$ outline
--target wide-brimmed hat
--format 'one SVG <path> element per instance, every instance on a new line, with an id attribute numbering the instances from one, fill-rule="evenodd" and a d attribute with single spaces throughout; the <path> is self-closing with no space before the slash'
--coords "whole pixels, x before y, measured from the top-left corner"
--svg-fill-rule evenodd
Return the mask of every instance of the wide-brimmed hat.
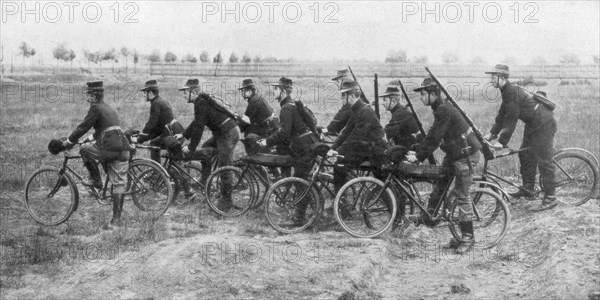
<path id="1" fill-rule="evenodd" d="M 431 77 L 428 77 L 424 79 L 420 87 L 413 90 L 413 91 L 418 92 L 419 92 L 422 90 L 435 90 L 439 89 L 438 85 L 435 82 Z"/>
<path id="2" fill-rule="evenodd" d="M 139 91 L 145 91 L 149 89 L 150 88 L 157 88 L 159 87 L 156 80 L 149 80 L 145 83 L 144 87 Z"/>
<path id="3" fill-rule="evenodd" d="M 285 77 L 281 77 L 277 83 L 271 83 L 272 86 L 278 86 L 286 88 L 293 88 L 293 81 L 290 79 Z"/>
<path id="4" fill-rule="evenodd" d="M 349 71 L 348 69 L 344 69 L 342 70 L 338 70 L 337 73 L 336 77 L 330 79 L 334 81 L 344 77 L 348 76 Z"/>
<path id="5" fill-rule="evenodd" d="M 342 84 L 340 90 L 336 93 L 342 93 L 347 92 L 353 90 L 359 90 L 360 88 L 357 82 L 349 80 L 350 81 L 344 81 Z"/>
<path id="6" fill-rule="evenodd" d="M 256 86 L 252 79 L 244 79 L 242 82 L 242 86 L 237 90 L 243 90 L 248 88 Z"/>
<path id="7" fill-rule="evenodd" d="M 378 97 L 382 98 L 380 97 L 385 97 L 394 95 L 398 96 L 400 95 L 400 91 L 398 87 L 392 86 L 388 86 L 386 89 L 385 93 L 384 93 Z"/>
<path id="8" fill-rule="evenodd" d="M 91 82 L 87 82 L 86 85 L 86 91 L 97 91 L 104 90 L 103 85 L 103 81 L 95 81 Z"/>
<path id="9" fill-rule="evenodd" d="M 509 75 L 509 67 L 506 65 L 501 64 L 497 64 L 492 71 L 486 72 L 484 73 L 487 74 L 494 74 L 505 75 L 507 78 Z"/>
<path id="10" fill-rule="evenodd" d="M 199 80 L 197 79 L 188 79 L 183 87 L 182 87 L 177 90 L 181 91 L 189 89 L 191 89 L 199 87 Z"/>

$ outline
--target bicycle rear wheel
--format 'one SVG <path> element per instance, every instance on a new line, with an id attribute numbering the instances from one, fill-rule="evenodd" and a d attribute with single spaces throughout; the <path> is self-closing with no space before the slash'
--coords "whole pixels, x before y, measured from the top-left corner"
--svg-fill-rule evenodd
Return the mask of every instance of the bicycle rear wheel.
<path id="1" fill-rule="evenodd" d="M 303 231 L 312 225 L 318 218 L 322 211 L 322 204 L 321 197 L 317 189 L 309 186 L 309 182 L 303 179 L 295 177 L 290 177 L 281 180 L 272 185 L 265 195 L 265 214 L 272 227 L 278 231 L 286 234 L 295 233 Z M 303 203 L 307 206 L 304 215 L 298 215 L 299 208 Z M 304 217 L 300 220 L 294 220 L 295 217 Z"/>
<path id="2" fill-rule="evenodd" d="M 230 217 L 242 215 L 250 209 L 256 196 L 254 188 L 253 178 L 248 171 L 244 172 L 239 168 L 232 166 L 218 168 L 218 169 L 211 173 L 207 181 L 205 194 L 207 202 L 213 211 L 220 215 Z"/>
<path id="3" fill-rule="evenodd" d="M 128 170 L 127 183 L 127 189 L 123 196 L 129 196 L 137 207 L 144 213 L 149 215 L 153 219 L 157 219 L 165 213 L 172 201 L 173 193 L 169 178 L 163 168 L 153 161 L 149 161 L 145 159 L 139 159 L 130 163 Z"/>
<path id="4" fill-rule="evenodd" d="M 386 231 L 392 225 L 398 209 L 395 196 L 390 188 L 383 189 L 384 183 L 377 179 L 370 177 L 360 177 L 348 181 L 338 192 L 334 201 L 334 213 L 337 220 L 344 230 L 354 237 L 367 238 L 371 238 L 379 235 Z"/>
<path id="5" fill-rule="evenodd" d="M 481 189 L 477 188 L 471 190 L 470 195 L 472 200 L 474 213 L 473 220 L 473 224 L 476 248 L 487 249 L 497 245 L 504 237 L 508 229 L 510 221 L 510 212 L 507 205 L 498 194 L 488 189 Z M 456 201 L 448 200 L 452 202 L 449 226 L 451 232 L 455 239 L 460 240 L 462 236 L 459 225 L 459 209 Z"/>
<path id="6" fill-rule="evenodd" d="M 76 210 L 78 202 L 78 190 L 71 176 L 67 173 L 60 174 L 60 169 L 55 167 L 45 167 L 36 170 L 28 180 L 25 186 L 24 193 L 25 204 L 29 213 L 38 223 L 49 226 L 58 225 L 66 221 L 72 214 Z"/>
<path id="7" fill-rule="evenodd" d="M 562 152 L 554 157 L 554 161 L 556 170 L 556 196 L 558 200 L 566 204 L 578 206 L 584 204 L 595 195 L 598 187 L 598 171 L 596 165 L 588 158 L 578 153 L 568 152 Z M 540 178 L 540 186 L 542 184 Z"/>

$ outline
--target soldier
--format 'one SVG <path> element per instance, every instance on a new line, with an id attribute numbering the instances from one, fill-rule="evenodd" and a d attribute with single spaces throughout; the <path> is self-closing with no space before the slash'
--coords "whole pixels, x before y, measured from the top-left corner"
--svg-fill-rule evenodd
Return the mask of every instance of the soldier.
<path id="1" fill-rule="evenodd" d="M 454 192 L 459 209 L 459 224 L 462 234 L 462 242 L 452 239 L 446 248 L 455 248 L 457 253 L 462 254 L 470 250 L 475 243 L 472 218 L 473 218 L 473 208 L 469 190 L 472 180 L 472 174 L 471 169 L 479 162 L 479 150 L 481 146 L 473 132 L 463 117 L 452 105 L 441 98 L 441 90 L 431 78 L 426 78 L 419 88 L 413 90 L 420 93 L 422 103 L 426 106 L 431 106 L 434 114 L 434 122 L 423 141 L 416 146 L 416 153 L 411 151 L 407 157 L 408 161 L 412 162 L 423 161 L 431 155 L 439 146 L 446 154 L 442 163 L 443 167 L 450 167 L 454 168 L 455 180 Z M 435 183 L 433 190 L 429 198 L 427 212 L 433 213 L 446 185 L 451 178 L 447 177 Z M 418 217 L 410 216 L 408 219 L 418 224 L 423 223 L 429 226 L 435 226 L 425 213 Z"/>
<path id="2" fill-rule="evenodd" d="M 327 132 L 334 134 L 339 134 L 346 125 L 349 119 L 352 112 L 351 107 L 348 103 L 343 103 L 342 107 L 336 114 L 333 119 L 327 127 Z M 337 83 L 340 89 L 345 79 L 348 75 L 349 71 L 346 69 L 338 71 L 336 77 L 331 79 Z"/>
<path id="3" fill-rule="evenodd" d="M 392 116 L 389 122 L 384 129 L 388 140 L 394 145 L 400 145 L 408 149 L 417 142 L 417 141 L 414 135 L 419 132 L 419 127 L 412 113 L 404 106 L 400 104 L 401 95 L 398 87 L 387 87 L 386 92 L 378 97 L 383 98 L 383 105 L 386 110 L 391 112 Z"/>
<path id="4" fill-rule="evenodd" d="M 170 103 L 159 96 L 159 87 L 156 80 L 149 80 L 141 90 L 144 94 L 145 100 L 151 103 L 150 108 L 150 115 L 146 124 L 137 140 L 138 143 L 143 143 L 146 141 L 150 140 L 150 145 L 165 148 L 173 143 L 173 139 L 168 138 L 174 135 L 183 133 L 184 129 L 182 125 L 174 118 L 173 109 Z M 160 164 L 160 150 L 150 150 L 151 159 Z"/>
<path id="5" fill-rule="evenodd" d="M 498 63 L 493 70 L 485 74 L 491 74 L 491 83 L 501 91 L 502 102 L 494 124 L 489 134 L 485 138 L 490 141 L 498 137 L 495 148 L 506 147 L 516 127 L 517 122 L 520 118 L 525 124 L 521 148 L 530 148 L 530 151 L 519 152 L 520 172 L 523 179 L 523 185 L 518 192 L 510 194 L 514 197 L 533 197 L 537 168 L 539 168 L 541 180 L 543 184 L 544 197 L 540 205 L 533 209 L 538 211 L 550 209 L 558 204 L 555 195 L 555 167 L 552 161 L 554 152 L 553 143 L 557 129 L 557 125 L 552 111 L 542 104 L 537 102 L 533 96 L 520 87 L 509 82 L 509 67 Z"/>
<path id="6" fill-rule="evenodd" d="M 210 95 L 200 92 L 200 88 L 198 79 L 189 79 L 184 86 L 179 89 L 183 94 L 183 98 L 194 105 L 194 119 L 182 134 L 174 136 L 177 138 L 183 137 L 191 140 L 188 146 L 183 148 L 183 152 L 187 154 L 196 150 L 206 126 L 212 131 L 213 136 L 204 143 L 202 147 L 213 147 L 217 149 L 218 155 L 219 167 L 232 165 L 234 149 L 239 139 L 240 131 L 236 121 L 232 119 L 220 110 L 216 108 Z M 228 211 L 232 206 L 231 190 L 232 174 L 226 171 L 222 178 L 222 199 L 219 205 L 221 210 Z M 211 171 L 210 163 L 203 161 L 202 176 L 203 181 L 206 180 Z"/>
<path id="7" fill-rule="evenodd" d="M 106 163 L 108 167 L 108 173 L 113 189 L 112 199 L 113 201 L 113 213 L 110 224 L 116 226 L 121 226 L 121 214 L 123 207 L 123 201 L 122 194 L 125 189 L 130 151 L 129 144 L 120 127 L 120 121 L 116 110 L 103 101 L 104 92 L 102 81 L 88 82 L 86 89 L 86 101 L 90 104 L 90 108 L 85 118 L 62 144 L 67 148 L 72 148 L 75 143 L 87 132 L 93 127 L 95 131 L 93 135 L 93 139 L 96 143 L 86 143 L 81 146 L 80 153 L 84 165 L 90 174 L 90 179 L 82 181 L 82 184 L 95 188 L 102 188 L 102 183 L 98 167 L 96 162 Z"/>
<path id="8" fill-rule="evenodd" d="M 266 101 L 259 95 L 258 95 L 256 86 L 252 79 L 245 79 L 242 83 L 242 87 L 237 90 L 241 90 L 243 98 L 249 103 L 241 119 L 240 128 L 246 139 L 252 134 L 257 136 L 260 138 L 265 138 L 279 129 L 279 118 L 275 116 L 272 109 Z M 259 151 L 255 142 L 245 141 L 244 144 L 248 155 L 252 155 L 258 153 Z"/>
<path id="9" fill-rule="evenodd" d="M 385 133 L 373 109 L 367 104 L 360 100 L 361 94 L 358 84 L 354 81 L 346 81 L 342 83 L 342 87 L 338 92 L 341 96 L 342 101 L 350 105 L 352 113 L 347 124 L 335 141 L 329 154 L 334 156 L 339 153 L 345 158 L 337 160 L 339 164 L 346 164 L 357 166 L 366 161 L 370 161 L 374 166 L 383 163 L 384 155 L 384 151 L 389 148 L 385 140 Z M 337 192 L 346 181 L 346 171 L 342 168 L 334 168 L 334 185 Z M 376 177 L 382 177 L 377 174 Z"/>
<path id="10" fill-rule="evenodd" d="M 259 141 L 259 145 L 271 147 L 282 144 L 289 145 L 290 153 L 294 158 L 295 177 L 307 179 L 314 161 L 315 155 L 309 150 L 311 145 L 319 141 L 318 139 L 303 120 L 291 96 L 293 89 L 293 81 L 285 77 L 281 77 L 278 82 L 273 84 L 275 99 L 277 99 L 281 107 L 280 116 L 281 124 L 281 128 L 275 133 L 266 138 Z M 295 213 L 289 225 L 294 226 L 301 226 L 305 223 L 304 220 L 307 206 L 311 199 L 307 198 L 296 206 Z"/>

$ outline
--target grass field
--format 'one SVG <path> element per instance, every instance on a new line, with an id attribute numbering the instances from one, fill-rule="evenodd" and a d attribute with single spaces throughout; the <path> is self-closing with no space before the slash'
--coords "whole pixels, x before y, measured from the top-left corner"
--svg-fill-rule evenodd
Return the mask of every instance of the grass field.
<path id="1" fill-rule="evenodd" d="M 92 78 L 31 76 L 10 78 L 2 83 L 0 142 L 1 185 L 0 200 L 0 298 L 208 298 L 327 298 L 350 299 L 423 298 L 475 299 L 480 298 L 583 298 L 600 283 L 600 258 L 597 254 L 598 241 L 598 204 L 593 200 L 581 207 L 561 207 L 537 218 L 527 211 L 528 202 L 511 206 L 513 225 L 503 244 L 492 252 L 475 253 L 466 259 L 422 248 L 425 242 L 435 245 L 445 242 L 449 235 L 445 226 L 434 229 L 409 227 L 406 231 L 387 234 L 380 239 L 353 239 L 341 230 L 332 218 L 324 218 L 305 232 L 295 235 L 279 235 L 268 224 L 260 209 L 238 218 L 224 220 L 214 215 L 205 203 L 186 207 L 172 207 L 156 222 L 135 222 L 136 209 L 129 201 L 124 208 L 126 226 L 117 230 L 105 230 L 112 208 L 99 205 L 80 188 L 80 207 L 64 225 L 51 227 L 39 226 L 28 214 L 21 200 L 23 184 L 34 170 L 45 164 L 57 165 L 62 157 L 48 154 L 46 146 L 50 139 L 68 135 L 83 118 L 88 108 L 82 97 L 82 85 Z M 541 87 L 558 105 L 555 115 L 559 125 L 555 148 L 580 147 L 589 150 L 596 156 L 600 155 L 599 115 L 600 93 L 598 83 L 578 82 L 574 85 L 556 80 Z M 149 113 L 149 104 L 144 102 L 137 91 L 147 78 L 113 78 L 102 78 L 107 86 L 119 87 L 106 92 L 106 101 L 118 109 L 124 128 L 143 128 Z M 485 90 L 485 80 L 470 82 L 445 78 L 446 86 L 485 134 L 491 126 L 500 102 L 494 99 L 494 89 Z M 312 108 L 321 124 L 326 126 L 342 103 L 332 95 L 335 89 L 327 80 L 297 79 L 302 100 Z M 177 118 L 186 126 L 192 119 L 192 108 L 176 90 L 187 78 L 159 78 L 162 97 L 173 103 Z M 243 78 L 211 79 L 206 87 L 222 87 L 229 92 L 224 95 L 240 113 L 245 108 L 237 89 Z M 515 156 L 492 162 L 492 167 L 506 176 L 518 179 L 518 160 Z M 421 104 L 416 94 L 408 92 L 426 129 L 434 121 L 430 110 Z M 371 78 L 364 78 L 360 82 L 370 100 L 373 96 Z M 522 129 L 521 123 L 509 144 L 515 149 L 520 145 Z M 244 253 L 242 245 L 256 245 L 266 259 L 255 252 Z M 403 79 L 409 91 L 421 82 L 420 78 Z M 263 93 L 277 112 L 278 107 L 265 87 Z M 380 82 L 380 91 L 393 79 L 384 77 Z M 299 259 L 292 253 L 280 250 L 304 250 Z M 382 124 L 387 123 L 390 114 L 382 109 Z M 223 245 L 216 256 L 208 255 L 216 251 L 214 245 Z M 239 144 L 235 156 L 243 156 L 243 148 Z M 259 82 L 276 81 L 277 78 L 259 78 Z M 463 284 L 474 290 L 465 295 Z M 58 96 L 56 86 L 60 86 L 63 93 Z"/>

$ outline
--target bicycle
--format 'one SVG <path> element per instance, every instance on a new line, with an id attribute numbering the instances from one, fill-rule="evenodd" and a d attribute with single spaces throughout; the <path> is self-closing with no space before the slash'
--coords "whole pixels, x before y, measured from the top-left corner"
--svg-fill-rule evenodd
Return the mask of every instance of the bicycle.
<path id="1" fill-rule="evenodd" d="M 45 166 L 38 169 L 30 176 L 24 188 L 24 199 L 26 207 L 29 213 L 38 223 L 50 226 L 62 224 L 77 210 L 79 203 L 79 191 L 77 186 L 84 178 L 68 165 L 69 160 L 81 159 L 81 155 L 71 155 L 68 150 L 64 152 L 62 167 Z M 167 173 L 160 165 L 153 161 L 145 159 L 130 160 L 127 172 L 126 190 L 123 194 L 124 201 L 130 198 L 137 207 L 142 211 L 149 214 L 153 219 L 157 219 L 165 213 L 172 199 L 172 190 Z M 112 201 L 112 186 L 109 187 L 109 179 L 107 175 L 102 188 L 86 187 L 94 198 L 102 205 L 109 205 Z"/>
<path id="2" fill-rule="evenodd" d="M 556 196 L 558 200 L 566 204 L 578 206 L 585 203 L 595 195 L 598 187 L 598 166 L 586 156 L 587 151 L 576 148 L 569 148 L 556 151 L 553 160 L 556 170 Z M 475 178 L 479 183 L 486 182 L 492 182 L 501 189 L 501 182 L 514 188 L 521 189 L 532 194 L 535 199 L 542 191 L 543 184 L 540 177 L 539 182 L 540 188 L 536 188 L 534 191 L 528 190 L 516 184 L 489 170 L 489 162 L 485 159 L 482 175 Z M 528 148 L 513 150 L 509 148 L 507 153 L 496 155 L 495 158 L 500 158 L 520 153 L 529 150 Z M 510 198 L 506 195 L 506 199 L 510 202 Z"/>
<path id="3" fill-rule="evenodd" d="M 431 227 L 436 226 L 446 221 L 454 238 L 461 241 L 461 234 L 458 224 L 458 206 L 454 200 L 455 195 L 449 191 L 455 176 L 451 168 L 428 165 L 414 165 L 403 163 L 386 165 L 382 170 L 388 174 L 384 182 L 372 177 L 361 177 L 351 180 L 342 187 L 336 196 L 334 204 L 334 212 L 337 220 L 344 230 L 354 237 L 373 238 L 385 232 L 396 222 L 395 229 L 399 223 L 404 221 L 406 201 L 408 201 L 432 221 Z M 507 205 L 498 194 L 487 188 L 475 188 L 470 191 L 474 212 L 473 223 L 477 242 L 476 247 L 485 249 L 493 247 L 501 241 L 507 232 L 510 221 L 510 212 Z M 422 203 L 419 190 L 415 183 L 424 180 L 439 180 L 445 176 L 452 176 L 451 180 L 443 188 L 443 192 L 438 200 L 434 211 L 431 215 Z"/>

